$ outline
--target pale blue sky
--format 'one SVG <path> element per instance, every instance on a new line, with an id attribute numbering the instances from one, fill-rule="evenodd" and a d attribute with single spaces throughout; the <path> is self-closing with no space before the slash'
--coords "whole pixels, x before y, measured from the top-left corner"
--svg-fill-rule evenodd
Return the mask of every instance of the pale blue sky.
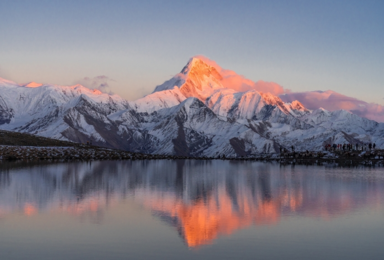
<path id="1" fill-rule="evenodd" d="M 21 83 L 32 81 L 61 84 L 73 84 L 83 78 L 104 75 L 115 80 L 110 82 L 113 91 L 127 99 L 134 99 L 151 92 L 154 88 L 181 70 L 191 56 L 202 54 L 215 61 L 224 68 L 233 70 L 252 80 L 273 81 L 292 91 L 333 90 L 349 96 L 384 105 L 384 1 L 270 1 L 158 1 L 69 1 L 36 1 L 0 0 L 0 76 Z"/>

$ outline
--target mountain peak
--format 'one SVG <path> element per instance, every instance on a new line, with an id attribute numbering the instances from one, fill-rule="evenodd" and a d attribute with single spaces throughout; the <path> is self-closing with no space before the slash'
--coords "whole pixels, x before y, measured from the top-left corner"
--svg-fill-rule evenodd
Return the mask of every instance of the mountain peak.
<path id="1" fill-rule="evenodd" d="M 41 86 L 44 84 L 34 82 L 30 82 L 26 84 L 25 83 L 24 87 L 32 88 L 36 88 Z"/>
<path id="2" fill-rule="evenodd" d="M 183 75 L 187 75 L 192 68 L 200 61 L 197 57 L 192 57 L 188 62 L 183 68 L 180 73 L 185 74 Z"/>
<path id="3" fill-rule="evenodd" d="M 186 97 L 195 97 L 203 101 L 205 101 L 208 97 L 212 95 L 215 90 L 224 88 L 221 82 L 223 78 L 219 71 L 222 69 L 214 62 L 202 56 L 193 56 L 188 62 L 186 66 L 176 75 L 171 79 L 156 87 L 155 92 L 174 89 L 175 88 L 179 88 L 180 92 Z"/>
<path id="4" fill-rule="evenodd" d="M 282 101 L 279 97 L 267 91 L 259 91 L 251 88 L 243 88 L 244 85 L 251 85 L 255 83 L 237 74 L 233 71 L 223 69 L 213 61 L 203 56 L 193 56 L 188 62 L 181 71 L 175 76 L 161 85 L 157 86 L 154 92 L 165 92 L 161 93 L 157 95 L 163 94 L 168 97 L 169 93 L 165 93 L 166 90 L 176 94 L 178 92 L 182 94 L 185 98 L 194 97 L 205 103 L 209 107 L 213 106 L 212 100 L 219 101 L 228 111 L 231 109 L 229 104 L 235 105 L 234 100 L 240 100 L 244 95 L 244 104 L 251 102 L 259 102 L 253 96 L 258 96 L 268 105 L 276 106 L 286 114 L 290 113 Z M 307 111 L 303 105 L 296 100 L 289 108 L 294 110 Z M 211 98 L 215 95 L 215 98 Z"/>
<path id="5" fill-rule="evenodd" d="M 219 74 L 221 74 L 218 72 L 222 70 L 220 66 L 219 66 L 213 61 L 203 56 L 199 55 L 196 56 L 192 57 L 188 62 L 186 66 L 182 69 L 181 73 L 185 75 L 187 75 L 191 72 L 196 72 L 205 73 L 214 71 L 213 72 Z"/>
<path id="6" fill-rule="evenodd" d="M 308 111 L 307 110 L 302 103 L 301 104 L 298 100 L 294 100 L 291 104 L 292 108 L 296 110 L 304 111 Z"/>
<path id="7" fill-rule="evenodd" d="M 186 76 L 184 84 L 180 87 L 180 91 L 187 97 L 196 97 L 203 101 L 205 101 L 208 97 L 212 95 L 215 90 L 223 88 L 221 81 L 223 78 L 217 70 L 212 66 L 208 64 L 200 58 L 193 57 L 190 61 L 183 69 L 181 73 Z"/>

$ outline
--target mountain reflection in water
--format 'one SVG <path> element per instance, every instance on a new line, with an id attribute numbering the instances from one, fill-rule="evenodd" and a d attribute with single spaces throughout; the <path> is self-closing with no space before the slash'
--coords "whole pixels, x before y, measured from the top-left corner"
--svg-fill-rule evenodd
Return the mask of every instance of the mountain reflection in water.
<path id="1" fill-rule="evenodd" d="M 103 222 L 103 213 L 116 202 L 131 197 L 138 203 L 153 212 L 153 214 L 175 228 L 188 246 L 193 247 L 210 243 L 220 235 L 228 235 L 239 229 L 254 225 L 272 225 L 279 222 L 285 217 L 296 215 L 319 218 L 331 218 L 365 207 L 381 207 L 384 196 L 384 177 L 379 170 L 355 169 L 334 169 L 312 166 L 281 167 L 277 164 L 249 162 L 176 160 L 169 161 L 132 162 L 112 161 L 106 162 L 43 164 L 31 165 L 20 163 L 0 164 L 0 222 L 13 214 L 33 215 L 45 212 L 60 211 L 99 223 Z"/>

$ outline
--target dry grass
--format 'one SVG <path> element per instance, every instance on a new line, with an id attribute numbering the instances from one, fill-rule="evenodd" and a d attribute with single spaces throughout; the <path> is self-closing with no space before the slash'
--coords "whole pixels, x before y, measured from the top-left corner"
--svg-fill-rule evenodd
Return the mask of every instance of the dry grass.
<path id="1" fill-rule="evenodd" d="M 8 131 L 0 130 L 0 145 L 24 146 L 37 146 L 41 147 L 54 146 L 67 146 L 65 147 L 71 146 L 76 147 L 80 145 L 80 144 L 67 141 L 62 141 L 54 139 L 43 137 L 25 133 L 13 132 Z"/>

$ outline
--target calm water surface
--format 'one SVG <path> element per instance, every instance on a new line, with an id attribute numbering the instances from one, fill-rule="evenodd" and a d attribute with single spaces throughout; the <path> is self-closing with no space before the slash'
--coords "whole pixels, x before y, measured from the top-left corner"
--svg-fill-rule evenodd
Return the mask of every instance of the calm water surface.
<path id="1" fill-rule="evenodd" d="M 165 161 L 108 162 L 43 164 L 0 163 L 0 259 L 191 259 L 384 259 L 384 168 L 343 168 L 316 166 L 281 166 L 277 164 L 246 162 L 181 160 L 177 161 Z"/>

